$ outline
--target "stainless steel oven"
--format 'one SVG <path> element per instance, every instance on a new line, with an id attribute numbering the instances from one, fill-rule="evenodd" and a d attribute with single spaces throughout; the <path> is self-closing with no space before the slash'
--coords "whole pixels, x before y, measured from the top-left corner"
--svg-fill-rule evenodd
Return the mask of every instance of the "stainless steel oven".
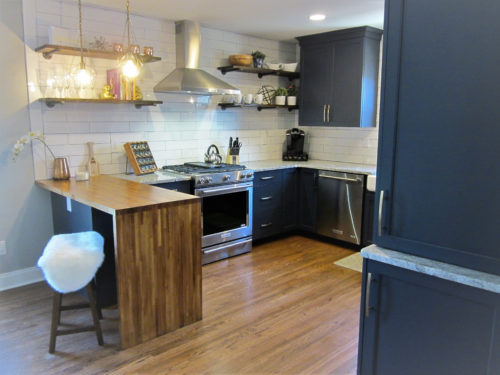
<path id="1" fill-rule="evenodd" d="M 252 245 L 252 213 L 253 182 L 247 181 L 238 183 L 223 185 L 204 187 L 195 187 L 194 194 L 202 199 L 202 263 L 205 264 L 221 259 L 251 251 Z"/>

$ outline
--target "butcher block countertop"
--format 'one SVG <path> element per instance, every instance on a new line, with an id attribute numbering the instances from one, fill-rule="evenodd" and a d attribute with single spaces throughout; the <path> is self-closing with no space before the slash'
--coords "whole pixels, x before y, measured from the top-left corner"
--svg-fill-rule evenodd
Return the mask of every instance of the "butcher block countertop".
<path id="1" fill-rule="evenodd" d="M 56 193 L 105 212 L 113 214 L 117 211 L 168 203 L 190 200 L 198 200 L 199 198 L 195 196 L 132 181 L 106 175 L 91 177 L 86 181 L 76 181 L 75 179 L 65 180 L 40 180 L 36 181 L 37 185 L 49 191 Z"/>
<path id="2" fill-rule="evenodd" d="M 36 181 L 37 185 L 53 193 L 53 195 L 66 197 L 109 214 L 111 225 L 101 225 L 109 219 L 101 217 L 95 220 L 92 214 L 92 228 L 101 233 L 106 239 L 106 246 L 110 248 L 107 255 L 112 254 L 116 267 L 117 300 L 120 317 L 120 339 L 122 348 L 127 348 L 150 340 L 169 332 L 202 319 L 201 238 L 201 201 L 198 197 L 101 174 L 86 181 L 66 180 L 61 181 L 49 180 Z M 62 209 L 53 210 L 53 214 L 60 219 L 77 220 L 76 213 Z M 107 286 L 96 281 L 96 289 Z"/>

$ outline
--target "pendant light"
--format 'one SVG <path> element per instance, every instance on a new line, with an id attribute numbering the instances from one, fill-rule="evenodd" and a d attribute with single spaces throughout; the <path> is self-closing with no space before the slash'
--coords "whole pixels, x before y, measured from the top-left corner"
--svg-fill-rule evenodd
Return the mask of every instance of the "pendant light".
<path id="1" fill-rule="evenodd" d="M 86 65 L 84 61 L 83 52 L 83 46 L 82 23 L 82 11 L 81 0 L 78 0 L 79 20 L 79 27 L 80 49 L 80 64 L 72 70 L 72 74 L 74 78 L 76 85 L 81 88 L 92 88 L 94 80 L 96 74 L 94 70 Z"/>
<path id="2" fill-rule="evenodd" d="M 129 0 L 127 0 L 126 2 L 127 20 L 126 18 L 127 40 L 127 52 L 121 57 L 119 62 L 120 68 L 122 74 L 126 79 L 131 80 L 135 79 L 139 75 L 142 65 L 142 61 L 139 55 L 133 51 L 131 51 L 130 44 L 130 34 L 131 30 L 130 11 Z"/>

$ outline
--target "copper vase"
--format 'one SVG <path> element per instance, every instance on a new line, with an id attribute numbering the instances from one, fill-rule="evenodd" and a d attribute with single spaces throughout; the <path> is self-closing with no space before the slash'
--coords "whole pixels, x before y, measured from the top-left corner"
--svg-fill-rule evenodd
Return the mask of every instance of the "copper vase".
<path id="1" fill-rule="evenodd" d="M 59 157 L 54 159 L 53 174 L 53 179 L 56 180 L 66 180 L 70 178 L 70 173 L 69 166 L 67 158 L 63 157 Z"/>

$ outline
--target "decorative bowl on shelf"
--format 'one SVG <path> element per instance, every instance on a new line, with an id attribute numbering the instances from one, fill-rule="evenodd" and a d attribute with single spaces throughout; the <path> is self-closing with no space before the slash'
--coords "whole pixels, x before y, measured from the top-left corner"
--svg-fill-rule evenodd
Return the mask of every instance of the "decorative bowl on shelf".
<path id="1" fill-rule="evenodd" d="M 285 64 L 280 64 L 280 69 L 287 72 L 296 72 L 298 68 L 298 63 L 283 63 Z"/>
<path id="2" fill-rule="evenodd" d="M 277 63 L 265 63 L 264 66 L 269 69 L 276 70 L 280 70 L 281 68 L 281 64 Z"/>
<path id="3" fill-rule="evenodd" d="M 231 55 L 229 56 L 229 60 L 230 64 L 234 65 L 247 66 L 251 64 L 252 64 L 253 58 L 251 55 L 241 54 L 237 54 L 239 55 Z"/>

